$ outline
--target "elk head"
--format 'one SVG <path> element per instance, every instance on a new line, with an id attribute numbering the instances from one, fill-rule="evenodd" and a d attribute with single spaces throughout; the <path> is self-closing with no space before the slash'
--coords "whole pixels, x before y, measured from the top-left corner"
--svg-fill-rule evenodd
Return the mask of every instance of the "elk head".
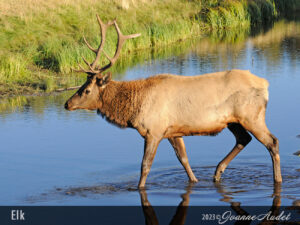
<path id="1" fill-rule="evenodd" d="M 123 35 L 118 26 L 116 20 L 110 21 L 106 24 L 102 22 L 98 15 L 96 15 L 100 27 L 101 35 L 101 41 L 99 47 L 96 49 L 91 46 L 84 37 L 84 41 L 88 48 L 95 53 L 96 56 L 94 62 L 90 63 L 83 57 L 84 62 L 90 69 L 84 69 L 79 63 L 80 70 L 74 70 L 77 72 L 83 72 L 87 73 L 87 80 L 79 89 L 65 104 L 65 109 L 69 110 L 84 109 L 93 110 L 97 109 L 97 104 L 99 97 L 100 91 L 103 90 L 111 79 L 111 72 L 104 74 L 103 72 L 110 68 L 116 61 L 120 54 L 121 49 L 126 39 L 134 38 L 140 36 L 140 34 Z M 103 49 L 106 38 L 106 32 L 108 27 L 114 25 L 118 36 L 118 40 L 115 54 L 112 59 L 107 55 Z M 107 65 L 100 67 L 96 65 L 98 60 L 99 60 L 102 52 L 105 55 L 109 61 Z"/>

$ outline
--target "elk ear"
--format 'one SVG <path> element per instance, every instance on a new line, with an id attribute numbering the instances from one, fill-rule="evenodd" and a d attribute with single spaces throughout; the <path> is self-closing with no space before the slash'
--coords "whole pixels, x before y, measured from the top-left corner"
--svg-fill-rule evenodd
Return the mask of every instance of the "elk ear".
<path id="1" fill-rule="evenodd" d="M 109 72 L 105 74 L 102 79 L 103 79 L 103 84 L 106 84 L 111 80 L 112 76 L 111 72 Z"/>
<path id="2" fill-rule="evenodd" d="M 105 75 L 101 75 L 101 77 L 98 77 L 97 75 L 97 85 L 100 86 L 106 85 L 111 79 L 112 75 L 111 72 L 106 73 Z"/>

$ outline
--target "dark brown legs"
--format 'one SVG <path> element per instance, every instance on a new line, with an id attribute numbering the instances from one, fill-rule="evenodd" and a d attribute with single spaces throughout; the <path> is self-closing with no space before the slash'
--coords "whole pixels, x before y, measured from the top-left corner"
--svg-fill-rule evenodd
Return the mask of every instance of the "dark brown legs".
<path id="1" fill-rule="evenodd" d="M 170 138 L 168 139 L 171 144 L 173 147 L 177 157 L 180 162 L 184 168 L 191 182 L 198 182 L 198 181 L 193 172 L 189 164 L 185 146 L 184 142 L 182 137 L 173 137 L 175 138 Z"/>
<path id="2" fill-rule="evenodd" d="M 232 123 L 228 125 L 229 130 L 233 133 L 236 138 L 236 144 L 229 154 L 219 163 L 216 169 L 214 177 L 214 181 L 219 181 L 222 173 L 223 173 L 228 165 L 238 154 L 251 140 L 252 139 L 251 137 L 245 129 L 239 124 L 235 123 Z"/>

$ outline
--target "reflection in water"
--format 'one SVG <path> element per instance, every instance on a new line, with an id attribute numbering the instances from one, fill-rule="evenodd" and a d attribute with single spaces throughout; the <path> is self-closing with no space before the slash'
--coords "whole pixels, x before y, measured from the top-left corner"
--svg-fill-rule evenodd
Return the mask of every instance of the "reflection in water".
<path id="1" fill-rule="evenodd" d="M 213 69 L 220 71 L 226 69 L 246 67 L 244 69 L 250 69 L 258 67 L 268 72 L 267 76 L 271 75 L 275 70 L 281 69 L 283 61 L 292 68 L 296 68 L 299 59 L 300 39 L 300 24 L 295 22 L 288 22 L 284 20 L 274 24 L 274 26 L 266 31 L 261 31 L 254 36 L 249 38 L 246 42 L 226 42 L 212 43 L 211 39 L 204 39 L 195 44 L 193 51 L 193 57 L 199 58 L 195 63 L 202 63 L 196 67 L 199 67 L 199 71 L 212 72 L 207 70 L 208 65 L 218 66 Z"/>
<path id="2" fill-rule="evenodd" d="M 225 186 L 222 184 L 218 182 L 216 182 L 215 185 L 216 188 L 218 193 L 219 193 L 224 197 L 219 200 L 221 201 L 231 203 L 229 204 L 233 207 L 236 207 L 241 205 L 241 202 L 233 201 L 232 192 L 227 191 Z M 273 192 L 272 196 L 273 196 L 272 208 L 281 206 L 281 197 L 282 187 L 280 183 L 274 183 Z"/>
<path id="3" fill-rule="evenodd" d="M 15 112 L 15 110 L 27 104 L 29 99 L 24 96 L 17 96 L 12 98 L 2 99 L 0 105 L 0 113 L 3 114 L 7 113 L 11 113 Z"/>
<path id="4" fill-rule="evenodd" d="M 215 186 L 217 190 L 223 197 L 221 200 L 229 203 L 231 208 L 234 212 L 234 218 L 238 218 L 237 216 L 241 216 L 239 218 L 244 218 L 246 219 L 233 220 L 234 224 L 250 224 L 254 221 L 250 218 L 254 215 L 259 216 L 263 216 L 262 220 L 258 219 L 259 224 L 277 224 L 280 222 L 279 215 L 285 215 L 281 213 L 288 214 L 282 209 L 281 211 L 281 184 L 274 184 L 273 191 L 273 199 L 272 204 L 270 208 L 266 207 L 260 208 L 258 215 L 256 210 L 253 215 L 253 208 L 246 207 L 242 207 L 242 204 L 239 202 L 232 201 L 232 199 L 228 194 L 225 187 L 221 183 L 216 183 Z M 169 224 L 172 225 L 183 225 L 186 221 L 190 198 L 190 194 L 192 193 L 193 185 L 189 185 L 186 187 L 186 191 L 181 197 L 182 199 L 178 206 L 174 215 Z M 142 206 L 146 225 L 158 225 L 159 221 L 155 211 L 148 199 L 146 190 L 144 189 L 139 191 Z M 231 209 L 223 207 L 224 208 L 218 208 L 221 210 L 217 213 L 224 213 Z M 198 216 L 196 217 L 198 222 L 200 221 L 199 214 L 201 210 L 197 211 Z M 225 220 L 226 216 L 224 216 L 220 221 L 227 222 L 227 220 Z M 287 208 L 290 210 L 299 210 L 299 208 Z M 164 208 L 157 207 L 156 210 L 163 210 Z M 297 201 L 295 201 L 293 206 L 297 206 Z M 212 209 L 209 211 L 214 212 L 214 210 Z M 195 215 L 192 216 L 195 218 Z M 165 217 L 168 215 L 164 215 Z M 292 223 L 294 222 L 288 221 Z"/>
<path id="5" fill-rule="evenodd" d="M 294 155 L 299 156 L 300 156 L 300 151 L 298 151 L 294 153 Z"/>
<path id="6" fill-rule="evenodd" d="M 47 109 L 51 108 L 55 108 L 59 111 L 63 111 L 63 107 L 61 106 L 66 97 L 70 95 L 71 91 L 67 92 L 66 92 L 59 94 L 57 93 L 52 95 L 46 96 L 40 96 L 34 97 L 32 96 L 28 97 L 22 96 L 18 96 L 0 100 L 0 112 L 1 118 L 5 118 L 8 114 L 16 113 L 29 113 L 34 115 L 29 115 L 29 116 L 34 117 L 39 117 L 43 115 Z"/>
<path id="7" fill-rule="evenodd" d="M 293 202 L 293 206 L 297 206 L 300 207 L 300 200 L 296 200 Z M 300 212 L 299 211 L 299 213 L 300 213 Z"/>
<path id="8" fill-rule="evenodd" d="M 186 217 L 189 204 L 191 190 L 193 185 L 192 184 L 188 186 L 187 185 L 186 191 L 185 193 L 181 195 L 182 200 L 179 204 L 177 208 L 176 212 L 169 224 L 172 225 L 181 225 L 185 224 Z M 154 209 L 151 205 L 148 199 L 146 190 L 142 188 L 139 192 L 145 220 L 146 225 L 158 225 L 159 223 Z"/>

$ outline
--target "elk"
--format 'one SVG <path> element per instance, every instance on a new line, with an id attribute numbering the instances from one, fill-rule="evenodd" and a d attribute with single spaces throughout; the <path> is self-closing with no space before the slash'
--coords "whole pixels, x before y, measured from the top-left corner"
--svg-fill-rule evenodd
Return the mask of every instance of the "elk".
<path id="1" fill-rule="evenodd" d="M 268 149 L 272 160 L 274 182 L 278 183 L 282 182 L 279 151 L 279 143 L 276 137 L 270 133 L 265 122 L 265 115 L 268 98 L 268 82 L 264 79 L 252 74 L 248 71 L 238 70 L 233 70 L 193 76 L 184 76 L 168 74 L 160 74 L 144 79 L 129 81 L 116 81 L 111 79 L 111 72 L 103 73 L 116 62 L 125 40 L 137 37 L 141 34 L 123 35 L 118 26 L 116 20 L 103 23 L 97 14 L 101 35 L 101 41 L 99 47 L 95 49 L 84 39 L 86 46 L 96 54 L 95 60 L 91 63 L 83 59 L 89 69 L 85 69 L 80 65 L 78 72 L 87 72 L 87 80 L 79 89 L 65 104 L 65 109 L 70 110 L 84 109 L 95 110 L 109 122 L 121 127 L 135 128 L 144 139 L 144 153 L 141 168 L 141 174 L 138 186 L 144 188 L 158 145 L 162 139 L 167 138 L 173 147 L 177 157 L 184 168 L 191 182 L 198 182 L 189 164 L 185 146 L 183 136 L 200 135 L 215 135 L 227 127 L 232 132 L 236 139 L 236 144 L 227 156 L 218 164 L 214 176 L 214 181 L 218 181 L 229 163 L 233 160 L 252 139 L 250 133 Z M 118 36 L 116 51 L 112 59 L 103 50 L 107 30 L 109 26 L 114 26 Z M 109 60 L 108 64 L 101 67 L 96 64 L 102 54 Z"/>

